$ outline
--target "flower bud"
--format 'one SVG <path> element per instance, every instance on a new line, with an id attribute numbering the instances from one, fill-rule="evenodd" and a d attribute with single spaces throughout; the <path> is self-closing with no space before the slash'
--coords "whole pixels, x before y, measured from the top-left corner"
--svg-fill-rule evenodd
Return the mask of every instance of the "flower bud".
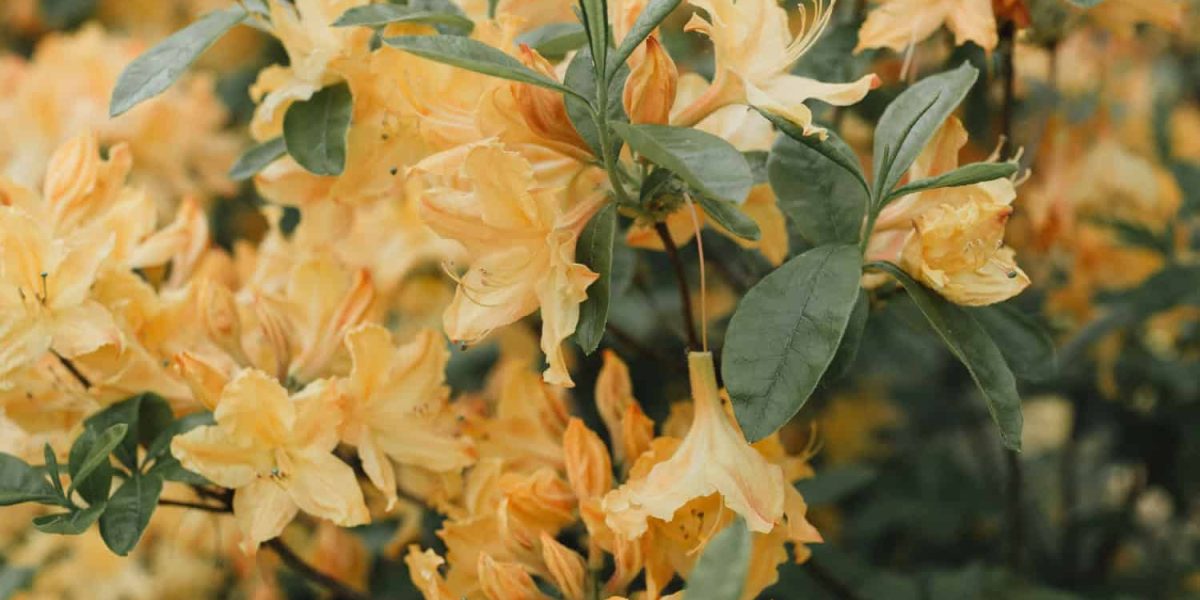
<path id="1" fill-rule="evenodd" d="M 215 410 L 228 378 L 222 370 L 205 359 L 185 351 L 174 356 L 172 362 L 173 368 L 184 380 L 192 392 L 194 398 L 209 410 Z"/>
<path id="2" fill-rule="evenodd" d="M 606 493 L 612 488 L 612 467 L 608 452 L 603 441 L 580 420 L 572 417 L 563 437 L 566 475 L 576 496 L 580 499 L 596 498 Z"/>
<path id="3" fill-rule="evenodd" d="M 530 600 L 542 597 L 532 578 L 520 564 L 508 562 L 498 562 L 486 553 L 480 553 L 477 568 L 480 587 L 484 596 L 490 600 Z"/>
<path id="4" fill-rule="evenodd" d="M 638 124 L 667 124 L 677 91 L 678 72 L 674 62 L 655 36 L 646 38 L 645 50 L 642 60 L 634 65 L 625 84 L 623 96 L 623 104 L 631 123 Z"/>
<path id="5" fill-rule="evenodd" d="M 43 197 L 57 217 L 66 209 L 78 203 L 91 192 L 95 185 L 99 171 L 100 161 L 98 142 L 94 132 L 87 132 L 71 139 L 59 147 L 49 159 L 43 186 Z"/>
<path id="6" fill-rule="evenodd" d="M 236 360 L 244 365 L 249 364 L 241 342 L 241 325 L 237 305 L 232 293 L 224 284 L 211 280 L 206 280 L 201 283 L 197 300 L 201 322 L 209 338 L 219 347 L 228 353 Z"/>
<path id="7" fill-rule="evenodd" d="M 522 118 L 533 133 L 549 141 L 590 152 L 587 145 L 575 129 L 567 113 L 563 95 L 557 92 L 529 84 L 518 83 L 513 85 L 513 94 Z M 528 45 L 521 44 L 518 57 L 525 66 L 553 80 L 558 80 L 551 64 L 535 50 L 531 49 Z"/>
<path id="8" fill-rule="evenodd" d="M 541 535 L 542 555 L 551 579 L 566 600 L 583 600 L 585 596 L 586 578 L 586 568 L 583 558 L 577 553 L 558 542 L 544 531 Z"/>

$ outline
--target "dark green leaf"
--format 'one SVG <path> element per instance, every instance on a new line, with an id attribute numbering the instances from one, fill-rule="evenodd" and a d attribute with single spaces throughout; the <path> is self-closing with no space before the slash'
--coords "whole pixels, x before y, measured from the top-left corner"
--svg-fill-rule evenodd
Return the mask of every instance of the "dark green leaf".
<path id="1" fill-rule="evenodd" d="M 989 306 L 967 309 L 977 321 L 987 331 L 1002 353 L 1010 368 L 1017 377 L 1030 381 L 1045 381 L 1054 376 L 1056 369 L 1056 353 L 1054 343 L 1046 329 L 1036 320 L 1010 303 L 1002 303 Z"/>
<path id="2" fill-rule="evenodd" d="M 681 0 L 650 0 L 613 54 L 607 72 L 607 78 L 611 79 L 617 68 L 620 68 L 634 51 L 673 10 L 680 4 Z"/>
<path id="3" fill-rule="evenodd" d="M 823 470 L 814 477 L 796 482 L 796 487 L 801 493 L 809 507 L 833 504 L 851 495 L 865 487 L 877 478 L 879 474 L 876 469 L 861 465 L 847 465 Z"/>
<path id="4" fill-rule="evenodd" d="M 742 154 L 728 142 L 717 136 L 695 129 L 657 125 L 632 125 L 624 123 L 611 123 L 612 129 L 626 141 L 632 149 L 650 161 L 673 172 L 689 185 L 701 193 L 716 199 L 739 204 L 744 201 L 753 183 L 753 176 Z"/>
<path id="5" fill-rule="evenodd" d="M 457 33 L 468 34 L 474 29 L 474 23 L 464 15 L 452 12 L 437 12 L 414 7 L 391 4 L 370 4 L 351 8 L 332 23 L 333 27 L 363 26 L 378 27 L 394 23 L 408 23 L 444 26 Z"/>
<path id="6" fill-rule="evenodd" d="M 202 411 L 189 414 L 179 418 L 160 431 L 147 447 L 146 461 L 155 460 L 162 456 L 167 455 L 171 442 L 175 436 L 188 432 L 197 427 L 214 424 L 212 412 Z"/>
<path id="7" fill-rule="evenodd" d="M 587 48 L 582 48 L 572 59 L 564 76 L 564 83 L 593 105 L 597 105 L 596 87 L 590 52 Z M 589 104 L 574 96 L 567 96 L 565 100 L 568 116 L 576 130 L 587 143 L 595 156 L 601 156 L 600 137 L 590 111 Z M 620 99 L 629 71 L 627 67 L 621 67 L 611 80 L 607 94 L 609 98 Z M 628 118 L 620 101 L 608 102 L 607 121 L 612 122 L 627 122 Z M 616 136 L 612 136 L 613 144 L 611 151 L 615 154 L 619 149 L 621 142 Z"/>
<path id="8" fill-rule="evenodd" d="M 155 509 L 163 486 L 163 479 L 154 475 L 135 475 L 121 485 L 109 500 L 107 508 L 100 519 L 100 532 L 107 546 L 115 553 L 122 556 L 127 555 L 134 547 L 146 528 Z"/>
<path id="9" fill-rule="evenodd" d="M 742 153 L 751 171 L 754 185 L 764 184 L 769 182 L 768 169 L 769 152 L 765 151 L 750 151 Z"/>
<path id="10" fill-rule="evenodd" d="M 772 149 L 768 163 L 768 176 L 780 208 L 788 217 L 789 224 L 803 237 L 814 245 L 857 242 L 860 238 L 868 202 L 868 195 L 863 186 L 853 174 L 845 169 L 833 168 L 828 159 L 829 154 L 853 153 L 847 145 L 831 131 L 828 138 L 819 143 L 826 151 L 814 148 L 813 144 L 783 136 L 778 139 Z"/>
<path id="11" fill-rule="evenodd" d="M 870 311 L 869 304 L 866 291 L 860 289 L 843 337 L 834 357 L 823 377 L 823 382 L 828 383 L 836 381 L 845 375 L 854 364 L 866 327 Z"/>
<path id="12" fill-rule="evenodd" d="M 203 476 L 185 469 L 173 455 L 168 454 L 160 457 L 146 473 L 147 476 L 156 476 L 164 480 L 194 485 L 212 485 L 212 483 Z"/>
<path id="13" fill-rule="evenodd" d="M 0 599 L 8 600 L 16 596 L 17 591 L 28 589 L 32 582 L 37 571 L 35 567 L 21 567 L 10 564 L 0 564 Z"/>
<path id="14" fill-rule="evenodd" d="M 975 82 L 979 71 L 966 61 L 955 70 L 924 78 L 901 93 L 885 110 L 875 131 L 873 172 L 884 195 L 895 187 L 930 139 L 957 107 Z M 888 164 L 884 164 L 885 150 Z"/>
<path id="15" fill-rule="evenodd" d="M 695 197 L 709 218 L 710 218 L 727 231 L 739 237 L 749 240 L 758 240 L 761 236 L 761 232 L 756 222 L 739 209 L 740 208 L 732 203 L 711 198 L 698 193 Z"/>
<path id="16" fill-rule="evenodd" d="M 127 433 L 113 451 L 119 461 L 131 470 L 137 470 L 137 447 L 139 442 L 146 444 L 157 435 L 170 416 L 170 408 L 162 398 L 151 392 L 137 395 L 109 407 L 87 419 L 86 425 L 98 431 L 103 431 L 114 425 L 121 423 L 127 426 Z"/>
<path id="17" fill-rule="evenodd" d="M 55 489 L 40 470 L 33 467 L 16 457 L 8 454 L 0 453 L 0 506 L 6 506 L 26 502 L 36 502 L 46 504 L 62 504 L 61 500 Z"/>
<path id="18" fill-rule="evenodd" d="M 55 452 L 50 444 L 46 443 L 43 448 L 43 452 L 45 463 L 45 468 L 51 483 L 59 497 L 66 499 L 67 495 L 64 491 L 61 480 L 61 474 L 57 459 Z"/>
<path id="19" fill-rule="evenodd" d="M 579 5 L 582 10 L 582 18 L 591 55 L 596 58 L 595 77 L 599 79 L 604 76 L 605 72 L 601 67 L 607 64 L 609 35 L 608 30 L 608 13 L 606 0 L 579 0 Z"/>
<path id="20" fill-rule="evenodd" d="M 103 502 L 86 508 L 66 513 L 58 513 L 34 517 L 33 522 L 34 527 L 43 533 L 63 535 L 78 535 L 84 532 L 100 517 L 107 507 Z"/>
<path id="21" fill-rule="evenodd" d="M 741 596 L 751 560 L 752 542 L 751 534 L 741 517 L 734 519 L 729 525 L 710 540 L 687 578 L 683 593 L 684 600 L 736 600 Z"/>
<path id="22" fill-rule="evenodd" d="M 527 32 L 517 37 L 515 41 L 519 44 L 526 44 L 548 59 L 556 60 L 581 47 L 588 41 L 587 33 L 579 23 L 550 23 Z"/>
<path id="23" fill-rule="evenodd" d="M 1001 351 L 986 330 L 963 308 L 953 304 L 918 283 L 896 265 L 889 263 L 871 263 L 872 267 L 885 271 L 901 283 L 911 298 L 949 349 L 966 367 L 985 398 L 989 412 L 999 428 L 1004 446 L 1019 451 L 1021 446 L 1021 433 L 1023 422 L 1020 397 L 1017 390 L 1016 381 Z"/>
<path id="24" fill-rule="evenodd" d="M 525 66 L 513 57 L 496 48 L 469 38 L 458 36 L 398 36 L 384 38 L 384 43 L 396 48 L 430 60 L 501 78 L 539 86 L 569 94 L 577 93 L 565 86 Z"/>
<path id="25" fill-rule="evenodd" d="M 722 361 L 722 375 L 733 402 L 736 416 L 748 440 L 756 441 L 772 433 L 792 418 L 807 400 L 833 359 L 846 329 L 858 295 L 861 272 L 861 256 L 857 247 L 850 245 L 820 246 L 793 258 L 765 277 L 742 298 L 728 327 Z"/>
<path id="26" fill-rule="evenodd" d="M 64 30 L 73 28 L 81 24 L 94 14 L 98 0 L 40 0 L 39 5 L 41 16 L 44 21 L 50 28 Z"/>
<path id="27" fill-rule="evenodd" d="M 890 193 L 887 202 L 905 195 L 929 189 L 962 186 L 1009 177 L 1019 169 L 1015 163 L 1005 162 L 981 162 L 962 166 L 944 174 L 908 183 Z"/>
<path id="28" fill-rule="evenodd" d="M 240 156 L 229 171 L 229 177 L 235 181 L 241 181 L 251 178 L 276 160 L 284 156 L 288 152 L 283 137 L 277 137 L 252 147 Z"/>
<path id="29" fill-rule="evenodd" d="M 576 342 L 587 355 L 594 352 L 603 337 L 607 323 L 611 289 L 611 280 L 613 261 L 613 250 L 617 227 L 617 214 L 615 204 L 609 203 L 602 208 L 591 220 L 580 235 L 576 248 L 576 260 L 598 274 L 599 278 L 587 288 L 587 299 L 580 307 L 578 326 L 576 330 Z"/>
<path id="30" fill-rule="evenodd" d="M 869 194 L 870 190 L 856 155 L 833 131 L 828 131 L 825 138 L 815 135 L 805 135 L 800 127 L 783 117 L 762 109 L 754 108 L 785 135 L 831 161 L 851 176 L 862 189 L 864 194 Z"/>
<path id="31" fill-rule="evenodd" d="M 120 75 L 114 89 L 110 105 L 110 116 L 118 116 L 138 104 L 163 92 L 179 78 L 199 56 L 227 32 L 243 20 L 247 13 L 241 6 L 235 5 L 228 8 L 210 13 L 168 37 L 157 45 L 131 62 Z"/>
<path id="32" fill-rule="evenodd" d="M 116 423 L 98 434 L 89 428 L 76 442 L 71 449 L 69 467 L 71 482 L 67 493 L 68 497 L 102 466 L 109 466 L 109 455 L 124 438 L 128 429 L 125 423 Z M 111 477 L 111 469 L 101 469 L 103 473 L 96 473 L 99 479 L 104 481 L 103 497 L 107 498 L 108 487 Z M 90 503 L 98 496 L 93 495 L 98 490 L 91 490 L 84 496 Z"/>
<path id="33" fill-rule="evenodd" d="M 283 135 L 288 153 L 305 169 L 317 175 L 340 175 L 344 170 L 347 151 L 347 138 L 353 112 L 353 100 L 349 86 L 345 82 L 321 89 L 307 100 L 296 102 L 289 106 L 283 121 Z"/>

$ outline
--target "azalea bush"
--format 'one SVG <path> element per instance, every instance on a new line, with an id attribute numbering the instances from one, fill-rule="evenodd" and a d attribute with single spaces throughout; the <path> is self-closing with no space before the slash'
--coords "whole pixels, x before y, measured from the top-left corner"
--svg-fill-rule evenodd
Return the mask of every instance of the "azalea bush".
<path id="1" fill-rule="evenodd" d="M 1200 5 L 1194 0 L 888 0 L 837 4 L 813 0 L 6 0 L 0 11 L 0 497 L 0 598 L 367 598 L 606 599 L 1186 597 L 1200 593 L 1200 270 L 1196 212 L 1200 207 Z"/>

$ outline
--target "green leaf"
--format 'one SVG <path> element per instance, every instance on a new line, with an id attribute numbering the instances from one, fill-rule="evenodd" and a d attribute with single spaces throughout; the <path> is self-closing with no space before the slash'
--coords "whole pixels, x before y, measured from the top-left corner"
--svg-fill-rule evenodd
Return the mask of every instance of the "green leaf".
<path id="1" fill-rule="evenodd" d="M 1001 351 L 983 326 L 978 323 L 967 310 L 951 303 L 914 280 L 899 267 L 891 263 L 877 262 L 869 266 L 886 272 L 902 284 L 911 298 L 949 349 L 965 366 L 985 398 L 989 412 L 999 428 L 1004 446 L 1019 452 L 1021 445 L 1021 433 L 1023 422 L 1020 397 L 1016 385 L 1016 381 Z"/>
<path id="2" fill-rule="evenodd" d="M 474 29 L 474 23 L 464 15 L 447 11 L 443 12 L 426 10 L 414 7 L 391 4 L 370 4 L 351 8 L 332 23 L 333 27 L 365 26 L 372 27 L 380 27 L 394 23 L 408 23 L 444 26 L 457 33 L 468 34 Z"/>
<path id="3" fill-rule="evenodd" d="M 743 156 L 751 170 L 754 185 L 764 184 L 769 182 L 768 167 L 768 162 L 770 153 L 766 151 L 749 151 L 743 152 Z"/>
<path id="4" fill-rule="evenodd" d="M 61 475 L 55 452 L 50 444 L 46 443 L 43 448 L 43 452 L 45 463 L 45 468 L 51 483 L 60 498 L 67 499 L 67 495 L 64 491 L 61 480 Z"/>
<path id="5" fill-rule="evenodd" d="M 800 143 L 831 161 L 852 177 L 861 186 L 864 193 L 869 194 L 870 188 L 862 171 L 856 153 L 830 129 L 824 139 L 816 135 L 805 135 L 800 127 L 784 117 L 760 108 L 754 107 L 756 111 L 763 116 L 788 137 Z"/>
<path id="6" fill-rule="evenodd" d="M 905 195 L 929 189 L 964 186 L 987 181 L 1009 177 L 1018 171 L 1016 163 L 1006 162 L 981 162 L 962 166 L 944 174 L 911 182 L 891 192 L 888 196 L 886 203 Z"/>
<path id="7" fill-rule="evenodd" d="M 626 61 L 635 50 L 672 11 L 680 4 L 682 0 L 650 0 L 613 54 L 607 72 L 607 78 L 611 80 L 617 69 L 624 65 Z"/>
<path id="8" fill-rule="evenodd" d="M 158 477 L 164 480 L 194 485 L 213 485 L 210 481 L 201 475 L 185 469 L 173 455 L 168 454 L 159 458 L 150 469 L 146 471 L 146 475 Z"/>
<path id="9" fill-rule="evenodd" d="M 626 141 L 632 149 L 653 163 L 673 172 L 689 185 L 705 195 L 736 204 L 743 202 L 753 184 L 753 176 L 745 159 L 739 151 L 722 138 L 696 129 L 658 125 L 633 125 L 625 123 L 611 123 L 612 129 Z"/>
<path id="10" fill-rule="evenodd" d="M 40 0 L 39 4 L 40 14 L 44 22 L 49 28 L 62 30 L 71 29 L 83 23 L 95 13 L 98 0 Z"/>
<path id="11" fill-rule="evenodd" d="M 287 108 L 283 123 L 283 136 L 288 153 L 303 167 L 310 172 L 319 175 L 340 175 L 344 170 L 347 152 L 347 136 L 353 113 L 353 100 L 349 86 L 344 82 L 318 90 L 309 100 L 295 102 Z"/>
<path id="12" fill-rule="evenodd" d="M 158 476 L 137 474 L 124 482 L 112 496 L 100 520 L 100 529 L 101 535 L 107 546 L 118 555 L 125 556 L 133 549 L 145 530 L 156 507 L 163 485 L 163 480 Z"/>
<path id="13" fill-rule="evenodd" d="M 14 597 L 18 591 L 29 589 L 38 570 L 33 567 L 20 567 L 9 564 L 0 564 L 0 599 L 8 600 Z"/>
<path id="14" fill-rule="evenodd" d="M 579 0 L 579 5 L 582 10 L 581 14 L 591 55 L 596 58 L 594 75 L 598 80 L 604 76 L 605 71 L 602 67 L 607 65 L 609 43 L 607 0 Z"/>
<path id="15" fill-rule="evenodd" d="M 1000 350 L 1010 368 L 1017 377 L 1025 380 L 1037 382 L 1048 380 L 1054 376 L 1057 364 L 1055 344 L 1046 329 L 1035 319 L 1010 303 L 1002 303 L 989 306 L 972 308 L 967 310 L 987 332 Z"/>
<path id="16" fill-rule="evenodd" d="M 978 70 L 965 61 L 955 70 L 924 78 L 900 94 L 885 110 L 875 131 L 873 172 L 883 194 L 893 189 L 941 125 L 953 112 L 971 88 L 978 75 Z M 885 152 L 888 163 L 884 164 Z"/>
<path id="17" fill-rule="evenodd" d="M 169 449 L 171 442 L 175 436 L 188 432 L 197 427 L 215 424 L 213 413 L 206 411 L 189 414 L 181 417 L 160 430 L 158 434 L 147 447 L 146 461 L 155 460 L 162 456 L 169 455 Z"/>
<path id="18" fill-rule="evenodd" d="M 62 504 L 61 499 L 52 485 L 47 479 L 42 471 L 9 454 L 0 453 L 0 506 L 7 506 L 25 502 L 36 502 L 44 504 Z"/>
<path id="19" fill-rule="evenodd" d="M 587 31 L 578 23 L 550 23 L 527 32 L 517 37 L 515 41 L 519 44 L 525 44 L 537 51 L 541 55 L 551 60 L 556 60 L 577 49 L 584 45 L 588 40 Z"/>
<path id="20" fill-rule="evenodd" d="M 732 203 L 711 198 L 700 193 L 694 197 L 704 210 L 708 217 L 730 233 L 745 239 L 755 241 L 761 238 L 761 232 L 756 222 L 739 209 L 740 208 Z"/>
<path id="21" fill-rule="evenodd" d="M 116 423 L 97 435 L 90 427 L 84 432 L 72 447 L 69 459 L 69 471 L 71 475 L 71 482 L 67 492 L 68 496 L 86 482 L 101 466 L 109 466 L 109 456 L 126 435 L 129 426 L 123 423 Z M 91 504 L 96 497 L 101 488 L 106 499 L 111 477 L 111 469 L 101 469 L 103 473 L 97 473 L 98 481 L 102 481 L 104 485 L 90 489 L 88 494 L 81 493 Z"/>
<path id="22" fill-rule="evenodd" d="M 138 443 L 147 444 L 171 421 L 171 410 L 164 399 L 152 393 L 144 393 L 115 404 L 85 420 L 86 425 L 98 431 L 103 431 L 119 423 L 127 425 L 127 433 L 113 451 L 119 461 L 132 471 L 138 469 L 137 454 Z"/>
<path id="23" fill-rule="evenodd" d="M 433 61 L 488 75 L 538 86 L 569 94 L 577 94 L 573 90 L 525 66 L 513 57 L 496 48 L 469 38 L 458 36 L 442 36 L 397 36 L 384 38 L 384 43 L 396 48 Z"/>
<path id="24" fill-rule="evenodd" d="M 812 244 L 853 243 L 860 239 L 868 203 L 868 195 L 863 186 L 851 172 L 841 168 L 832 168 L 827 153 L 815 148 L 809 143 L 784 136 L 775 141 L 768 162 L 768 177 L 781 209 L 788 218 L 789 225 Z M 852 153 L 848 146 L 831 131 L 828 138 L 819 144 L 832 154 Z"/>
<path id="25" fill-rule="evenodd" d="M 1105 0 L 1067 0 L 1069 3 L 1082 8 L 1087 9 L 1093 8 L 1101 4 Z"/>
<path id="26" fill-rule="evenodd" d="M 870 311 L 867 292 L 860 289 L 843 337 L 835 355 L 823 377 L 823 383 L 831 383 L 845 376 L 856 360 L 858 352 L 866 327 Z"/>
<path id="27" fill-rule="evenodd" d="M 284 156 L 288 152 L 283 137 L 277 137 L 252 147 L 240 156 L 229 171 L 229 177 L 235 181 L 244 181 L 254 176 L 276 160 Z"/>
<path id="28" fill-rule="evenodd" d="M 243 20 L 247 14 L 241 6 L 235 5 L 228 8 L 210 13 L 168 37 L 157 45 L 131 62 L 120 75 L 114 89 L 110 104 L 110 116 L 114 117 L 124 113 L 136 105 L 163 92 L 179 78 L 199 56 L 227 32 Z"/>
<path id="29" fill-rule="evenodd" d="M 736 416 L 748 440 L 756 441 L 772 433 L 792 418 L 808 399 L 832 361 L 843 337 L 858 295 L 862 266 L 858 247 L 851 245 L 831 245 L 815 248 L 790 260 L 761 280 L 740 301 L 728 327 L 722 361 L 722 375 L 733 402 Z"/>
<path id="30" fill-rule="evenodd" d="M 598 274 L 599 278 L 587 288 L 587 300 L 580 305 L 579 319 L 576 331 L 576 341 L 585 354 L 590 354 L 595 351 L 604 335 L 608 317 L 611 288 L 611 280 L 613 261 L 613 250 L 617 227 L 617 213 L 615 204 L 609 203 L 593 216 L 579 237 L 576 248 L 576 260 Z"/>
<path id="31" fill-rule="evenodd" d="M 595 156 L 601 156 L 600 137 L 591 113 L 591 107 L 597 104 L 595 78 L 589 49 L 583 47 L 572 59 L 564 76 L 564 84 L 588 101 L 586 102 L 575 96 L 567 96 L 565 100 L 568 116 L 576 130 L 587 143 Z M 611 99 L 620 99 L 629 71 L 628 67 L 622 66 L 611 79 L 607 95 Z M 622 102 L 614 100 L 608 103 L 607 122 L 629 122 Z M 620 150 L 621 139 L 613 135 L 613 148 L 610 149 L 614 155 Z"/>
<path id="32" fill-rule="evenodd" d="M 35 528 L 44 533 L 63 535 L 78 535 L 84 533 L 105 512 L 106 506 L 103 502 L 86 508 L 66 513 L 60 513 L 38 516 L 33 519 L 33 524 Z"/>
<path id="33" fill-rule="evenodd" d="M 750 567 L 752 546 L 752 537 L 742 518 L 738 517 L 709 541 L 700 557 L 687 578 L 683 592 L 683 600 L 736 600 L 741 596 L 747 573 Z"/>
<path id="34" fill-rule="evenodd" d="M 796 482 L 796 487 L 801 493 L 806 503 L 811 507 L 833 504 L 855 493 L 868 485 L 878 477 L 879 473 L 876 469 L 862 465 L 846 465 L 823 470 L 814 477 Z"/>

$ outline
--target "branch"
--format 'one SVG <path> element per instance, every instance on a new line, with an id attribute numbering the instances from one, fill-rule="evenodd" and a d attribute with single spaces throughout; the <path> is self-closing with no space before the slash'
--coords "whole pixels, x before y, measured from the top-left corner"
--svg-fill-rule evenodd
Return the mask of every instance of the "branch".
<path id="1" fill-rule="evenodd" d="M 232 509 L 228 506 L 224 506 L 214 505 L 185 501 L 160 498 L 158 502 L 159 506 L 171 506 L 198 510 L 216 513 L 232 513 Z"/>
<path id="2" fill-rule="evenodd" d="M 665 223 L 657 222 L 654 226 L 675 272 L 682 304 L 682 311 L 684 319 L 684 329 L 689 349 L 693 351 L 699 351 L 701 347 L 697 337 L 689 288 L 683 263 L 680 257 L 676 246 Z"/>

